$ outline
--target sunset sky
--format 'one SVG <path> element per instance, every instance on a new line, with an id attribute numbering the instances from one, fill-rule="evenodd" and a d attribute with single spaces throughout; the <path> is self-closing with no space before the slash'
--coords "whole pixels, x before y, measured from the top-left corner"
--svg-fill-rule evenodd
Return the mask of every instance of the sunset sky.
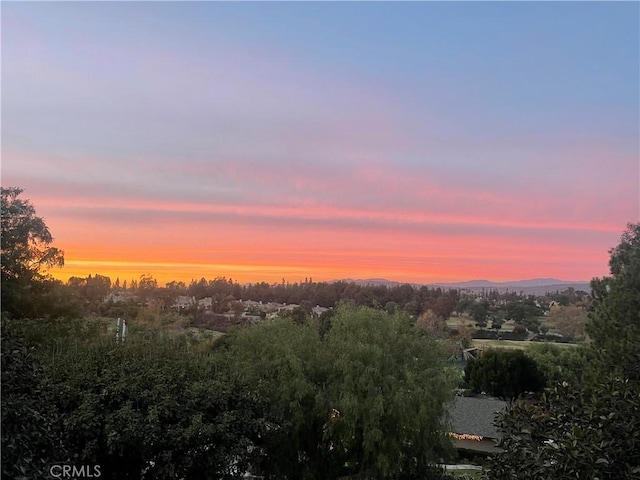
<path id="1" fill-rule="evenodd" d="M 60 279 L 97 273 L 127 281 L 149 273 L 161 282 L 226 276 L 243 283 L 378 277 L 420 283 L 482 279 L 501 281 L 539 277 L 581 281 L 608 274 L 608 249 L 616 245 L 627 222 L 640 221 L 639 102 L 639 2 L 352 2 L 311 3 L 133 2 L 2 2 L 2 186 L 20 186 L 49 226 L 57 246 L 65 251 L 66 267 L 53 272 Z"/>

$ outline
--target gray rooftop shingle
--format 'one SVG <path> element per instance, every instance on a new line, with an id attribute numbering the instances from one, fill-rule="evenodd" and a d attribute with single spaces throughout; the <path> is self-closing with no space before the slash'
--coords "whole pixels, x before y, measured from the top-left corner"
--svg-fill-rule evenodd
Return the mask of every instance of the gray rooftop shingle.
<path id="1" fill-rule="evenodd" d="M 496 438 L 500 437 L 498 430 L 493 423 L 497 413 L 504 409 L 507 405 L 505 401 L 490 397 L 468 397 L 456 396 L 449 406 L 449 412 L 451 424 L 451 431 L 458 433 L 464 433 L 480 435 L 485 437 Z"/>

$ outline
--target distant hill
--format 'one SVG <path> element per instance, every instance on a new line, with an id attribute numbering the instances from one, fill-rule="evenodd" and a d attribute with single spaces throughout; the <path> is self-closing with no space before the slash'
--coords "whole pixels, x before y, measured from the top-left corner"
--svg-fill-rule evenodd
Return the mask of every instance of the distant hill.
<path id="1" fill-rule="evenodd" d="M 452 283 L 438 283 L 438 285 L 445 286 L 449 286 L 457 288 L 474 287 L 501 287 L 505 286 L 522 287 L 534 287 L 556 285 L 588 284 L 590 282 L 584 281 L 566 281 L 553 278 L 533 278 L 535 279 L 509 281 L 503 282 L 494 282 L 486 280 L 473 280 L 464 282 Z"/>
<path id="2" fill-rule="evenodd" d="M 391 286 L 395 286 L 407 284 L 409 282 L 401 282 L 393 281 L 382 278 L 356 279 L 347 278 L 345 279 L 335 280 L 332 282 L 344 281 L 342 282 L 353 283 L 364 286 L 371 285 L 379 286 L 377 285 Z M 421 284 L 411 284 L 417 286 L 421 286 Z"/>
<path id="3" fill-rule="evenodd" d="M 453 283 L 441 283 L 432 286 L 439 286 L 445 288 L 454 288 L 468 290 L 474 292 L 478 292 L 483 290 L 496 290 L 501 293 L 508 291 L 522 292 L 526 294 L 541 295 L 558 291 L 563 291 L 569 288 L 590 292 L 590 282 L 586 281 L 565 281 L 553 278 L 536 278 L 534 279 L 509 281 L 505 282 L 493 282 L 485 280 L 474 280 L 465 282 Z"/>
<path id="4" fill-rule="evenodd" d="M 586 281 L 566 281 L 553 278 L 533 278 L 535 279 L 518 280 L 502 282 L 494 282 L 486 280 L 475 280 L 453 283 L 411 284 L 418 287 L 424 285 L 431 287 L 437 287 L 459 289 L 475 292 L 479 292 L 483 290 L 496 290 L 500 292 L 513 291 L 536 295 L 543 295 L 548 292 L 562 291 L 572 287 L 575 290 L 590 291 L 590 282 Z M 359 285 L 382 285 L 390 287 L 405 284 L 408 282 L 399 282 L 381 278 L 355 279 L 348 278 L 339 281 L 352 282 Z"/>

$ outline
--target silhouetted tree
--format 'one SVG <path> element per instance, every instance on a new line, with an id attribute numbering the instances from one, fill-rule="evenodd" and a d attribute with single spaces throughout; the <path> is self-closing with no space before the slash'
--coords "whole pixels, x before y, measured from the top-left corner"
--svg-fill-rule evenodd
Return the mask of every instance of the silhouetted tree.
<path id="1" fill-rule="evenodd" d="M 51 294 L 51 289 L 55 284 L 46 274 L 51 267 L 62 267 L 64 263 L 63 251 L 53 246 L 53 238 L 43 218 L 37 216 L 34 206 L 27 200 L 20 198 L 24 190 L 14 187 L 5 188 L 1 187 L 1 230 L 0 234 L 1 250 L 1 266 L 2 310 L 16 317 L 40 316 L 45 314 L 40 301 L 45 295 Z"/>
<path id="2" fill-rule="evenodd" d="M 541 392 L 545 385 L 544 376 L 533 359 L 527 356 L 520 350 L 491 349 L 476 359 L 471 359 L 467 364 L 465 371 L 465 379 L 476 393 L 485 392 L 490 395 L 512 402 L 525 392 Z"/>

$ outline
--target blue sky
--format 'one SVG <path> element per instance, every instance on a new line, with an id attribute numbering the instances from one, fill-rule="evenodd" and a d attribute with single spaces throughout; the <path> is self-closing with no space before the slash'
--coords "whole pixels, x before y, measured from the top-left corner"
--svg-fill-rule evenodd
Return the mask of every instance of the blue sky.
<path id="1" fill-rule="evenodd" d="M 614 245 L 627 222 L 639 219 L 639 4 L 635 2 L 192 2 L 18 2 L 2 4 L 2 185 L 18 184 L 45 214 L 56 238 L 66 244 L 68 270 L 125 264 L 132 276 L 174 259 L 178 276 L 197 275 L 205 264 L 210 275 L 254 271 L 255 278 L 363 276 L 387 276 L 410 281 L 525 278 L 538 275 L 585 279 L 606 273 L 607 249 Z M 177 234 L 148 236 L 184 221 Z M 145 255 L 135 254 L 134 242 L 149 242 Z M 361 260 L 350 264 L 354 251 Z"/>

